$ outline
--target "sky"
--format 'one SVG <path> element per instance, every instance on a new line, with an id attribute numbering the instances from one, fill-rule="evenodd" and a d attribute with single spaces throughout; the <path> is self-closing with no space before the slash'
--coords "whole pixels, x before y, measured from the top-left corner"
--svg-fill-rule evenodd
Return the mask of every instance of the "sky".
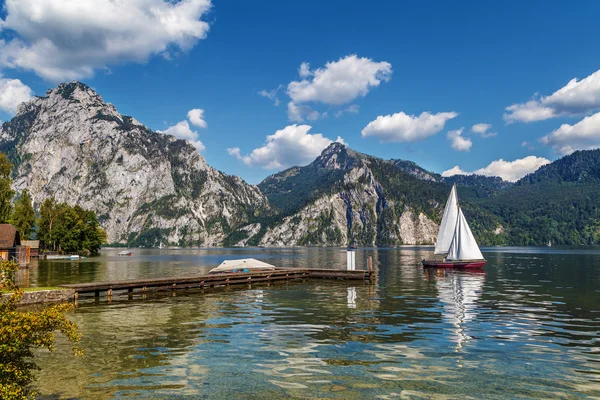
<path id="1" fill-rule="evenodd" d="M 546 1 L 460 2 L 320 1 L 120 0 L 4 0 L 0 16 L 0 120 L 7 121 L 16 113 L 18 104 L 63 82 L 78 80 L 90 86 L 125 115 L 130 115 L 154 130 L 189 140 L 213 167 L 256 184 L 269 175 L 293 165 L 307 165 L 335 140 L 356 150 L 379 157 L 411 160 L 427 169 L 442 174 L 471 173 L 500 176 L 513 181 L 551 161 L 580 149 L 600 148 L 600 37 L 597 26 L 600 1 L 550 2 Z"/>

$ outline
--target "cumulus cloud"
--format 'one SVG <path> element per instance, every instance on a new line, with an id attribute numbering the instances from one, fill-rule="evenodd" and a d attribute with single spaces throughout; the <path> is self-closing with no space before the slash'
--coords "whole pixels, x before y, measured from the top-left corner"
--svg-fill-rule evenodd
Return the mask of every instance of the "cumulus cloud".
<path id="1" fill-rule="evenodd" d="M 548 135 L 541 138 L 540 142 L 553 148 L 558 154 L 565 155 L 569 154 L 577 150 L 594 149 L 600 147 L 600 113 L 586 117 L 574 125 L 564 124 Z"/>
<path id="2" fill-rule="evenodd" d="M 211 7 L 211 0 L 187 0 L 176 2 L 168 0 L 130 0 L 124 1 L 102 0 L 70 1 L 58 0 L 6 0 L 4 6 L 6 18 L 0 22 L 0 30 L 10 39 L 0 40 L 0 66 L 29 70 L 46 79 L 53 81 L 71 80 L 92 76 L 96 69 L 105 69 L 108 65 L 130 62 L 146 62 L 150 56 L 161 54 L 168 60 L 173 51 L 188 51 L 201 39 L 205 39 L 210 25 L 201 19 Z"/>
<path id="3" fill-rule="evenodd" d="M 489 132 L 492 126 L 491 124 L 482 123 L 478 123 L 478 124 L 473 125 L 471 129 L 472 132 L 479 135 L 484 138 L 492 137 L 497 135 L 497 133 L 495 132 Z"/>
<path id="4" fill-rule="evenodd" d="M 456 175 L 472 175 L 473 173 L 468 172 L 464 171 L 457 165 L 452 168 L 441 173 L 443 174 L 440 174 L 444 177 L 450 177 Z"/>
<path id="5" fill-rule="evenodd" d="M 309 63 L 305 62 L 302 62 L 300 66 L 298 72 L 300 77 L 302 78 L 306 78 L 312 75 L 312 72 L 310 71 L 310 67 Z"/>
<path id="6" fill-rule="evenodd" d="M 374 137 L 386 142 L 411 142 L 421 140 L 433 135 L 441 131 L 447 121 L 460 115 L 455 112 L 443 112 L 435 114 L 424 112 L 418 116 L 405 114 L 403 111 L 392 115 L 378 116 L 375 120 L 370 122 L 361 132 L 363 138 L 368 137 Z"/>
<path id="7" fill-rule="evenodd" d="M 15 114 L 17 110 L 17 106 L 23 102 L 29 101 L 33 96 L 33 91 L 28 86 L 24 84 L 18 79 L 9 79 L 3 78 L 0 74 L 0 110 L 1 110 L 10 114 Z"/>
<path id="8" fill-rule="evenodd" d="M 504 114 L 504 119 L 509 123 L 518 121 L 521 122 L 530 122 L 544 120 L 561 116 L 569 116 L 586 114 L 600 109 L 600 69 L 582 80 L 575 78 L 568 82 L 567 85 L 561 88 L 550 95 L 532 99 L 524 103 L 512 105 L 506 108 L 507 113 Z"/>
<path id="9" fill-rule="evenodd" d="M 472 142 L 469 138 L 464 138 L 462 135 L 464 128 L 461 128 L 457 130 L 453 130 L 448 132 L 447 137 L 451 142 L 451 146 L 454 150 L 459 151 L 469 151 L 472 146 Z"/>
<path id="10" fill-rule="evenodd" d="M 295 104 L 311 102 L 317 102 L 332 105 L 342 105 L 348 103 L 361 96 L 365 96 L 371 88 L 379 86 L 381 82 L 388 82 L 392 73 L 391 64 L 387 62 L 376 62 L 368 58 L 360 58 L 356 55 L 350 55 L 333 62 L 327 62 L 325 67 L 310 71 L 308 63 L 302 63 L 299 71 L 302 81 L 293 81 L 288 84 L 287 93 Z"/>
<path id="11" fill-rule="evenodd" d="M 205 120 L 204 119 L 204 110 L 202 109 L 193 109 L 189 111 L 188 112 L 188 118 L 191 123 L 195 126 L 202 128 L 207 128 L 207 124 Z"/>
<path id="12" fill-rule="evenodd" d="M 507 181 L 514 182 L 528 174 L 534 172 L 542 166 L 551 162 L 543 157 L 530 156 L 512 161 L 506 161 L 501 159 L 491 162 L 488 166 L 479 169 L 473 172 L 464 172 L 458 165 L 449 170 L 443 172 L 442 176 L 447 177 L 455 175 L 470 175 L 474 174 L 488 176 L 498 176 Z"/>
<path id="13" fill-rule="evenodd" d="M 264 146 L 254 149 L 249 155 L 242 155 L 240 148 L 231 148 L 227 149 L 228 153 L 240 160 L 249 166 L 258 166 L 268 169 L 281 169 L 296 165 L 304 165 L 311 162 L 333 141 L 325 137 L 321 133 L 309 134 L 311 126 L 294 124 L 277 131 L 272 135 L 267 136 Z M 342 138 L 338 137 L 336 141 L 345 144 Z"/>
<path id="14" fill-rule="evenodd" d="M 163 134 L 172 135 L 180 139 L 188 140 L 199 152 L 205 150 L 205 146 L 199 139 L 199 135 L 197 131 L 193 131 L 190 127 L 189 122 L 185 120 L 181 121 L 175 125 L 170 127 L 165 130 L 156 131 Z"/>

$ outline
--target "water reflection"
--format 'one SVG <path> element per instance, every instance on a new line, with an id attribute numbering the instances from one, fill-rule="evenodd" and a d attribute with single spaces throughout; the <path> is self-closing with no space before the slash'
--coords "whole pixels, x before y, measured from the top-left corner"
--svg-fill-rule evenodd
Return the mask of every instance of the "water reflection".
<path id="1" fill-rule="evenodd" d="M 440 302 L 441 300 L 444 308 L 443 317 L 454 326 L 453 333 L 453 339 L 456 343 L 457 349 L 460 349 L 466 341 L 470 338 L 467 333 L 469 321 L 473 320 L 476 316 L 478 306 L 477 301 L 480 299 L 485 279 L 485 272 L 482 270 L 465 271 L 444 269 L 426 269 L 425 271 L 427 280 L 435 282 L 438 289 Z"/>
<path id="2" fill-rule="evenodd" d="M 340 398 L 565 398 L 600 397 L 600 253 L 556 254 L 516 252 L 485 253 L 489 261 L 484 274 L 455 271 L 424 270 L 416 265 L 428 250 L 415 248 L 357 250 L 357 269 L 365 265 L 368 256 L 373 256 L 379 275 L 374 283 L 327 281 L 292 282 L 217 290 L 177 292 L 173 295 L 149 294 L 146 300 L 116 296 L 111 303 L 84 301 L 73 317 L 83 327 L 85 356 L 75 360 L 66 352 L 44 355 L 38 386 L 43 393 L 72 397 L 98 399 L 126 397 L 165 398 Z M 109 255 L 79 263 L 42 263 L 28 272 L 31 285 L 65 281 L 201 273 L 228 257 L 267 257 L 277 265 L 345 268 L 345 252 L 341 249 L 222 250 L 186 249 L 170 257 L 168 252 L 137 252 L 127 261 Z"/>

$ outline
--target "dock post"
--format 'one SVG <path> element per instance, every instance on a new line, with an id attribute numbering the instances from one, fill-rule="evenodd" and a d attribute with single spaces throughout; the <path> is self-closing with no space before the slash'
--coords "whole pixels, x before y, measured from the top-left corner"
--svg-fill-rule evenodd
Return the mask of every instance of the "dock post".
<path id="1" fill-rule="evenodd" d="M 371 272 L 372 272 L 373 267 L 372 262 L 372 256 L 369 256 L 367 261 L 368 271 Z"/>
<path id="2" fill-rule="evenodd" d="M 98 298 L 100 297 L 100 292 L 99 290 L 95 290 L 95 297 Z"/>
<path id="3" fill-rule="evenodd" d="M 347 252 L 347 269 L 348 271 L 353 270 L 355 270 L 355 253 L 354 249 L 348 249 Z"/>

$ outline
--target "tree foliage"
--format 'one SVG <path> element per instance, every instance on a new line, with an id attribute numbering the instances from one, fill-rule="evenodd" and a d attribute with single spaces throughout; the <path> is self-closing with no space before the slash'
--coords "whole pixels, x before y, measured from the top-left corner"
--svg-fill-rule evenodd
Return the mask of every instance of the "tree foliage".
<path id="1" fill-rule="evenodd" d="M 12 184 L 11 176 L 13 165 L 4 153 L 0 153 L 0 223 L 7 223 L 10 219 L 12 207 L 11 202 L 15 192 L 11 189 Z"/>
<path id="2" fill-rule="evenodd" d="M 74 305 L 70 303 L 50 306 L 38 311 L 20 311 L 17 307 L 23 295 L 23 291 L 16 286 L 12 278 L 18 266 L 13 262 L 0 261 L 0 291 L 13 291 L 9 298 L 0 302 L 0 398 L 6 400 L 34 398 L 36 393 L 29 388 L 34 380 L 34 371 L 40 368 L 35 362 L 33 349 L 44 348 L 54 352 L 55 332 L 61 332 L 73 345 L 73 353 L 79 355 L 80 351 L 76 346 L 80 339 L 80 335 L 77 325 L 67 318 L 66 313 L 74 309 Z"/>
<path id="3" fill-rule="evenodd" d="M 28 239 L 32 233 L 35 220 L 35 213 L 32 202 L 32 198 L 26 188 L 21 194 L 19 198 L 15 201 L 11 219 L 11 222 L 19 232 L 22 239 Z"/>
<path id="4" fill-rule="evenodd" d="M 101 246 L 106 240 L 106 234 L 100 227 L 95 212 L 83 209 L 79 206 L 72 207 L 65 203 L 57 203 L 54 199 L 50 198 L 45 200 L 40 207 L 40 215 L 38 219 L 38 238 L 42 241 L 44 249 L 53 251 L 76 252 L 88 251 L 92 254 L 97 254 Z"/>

